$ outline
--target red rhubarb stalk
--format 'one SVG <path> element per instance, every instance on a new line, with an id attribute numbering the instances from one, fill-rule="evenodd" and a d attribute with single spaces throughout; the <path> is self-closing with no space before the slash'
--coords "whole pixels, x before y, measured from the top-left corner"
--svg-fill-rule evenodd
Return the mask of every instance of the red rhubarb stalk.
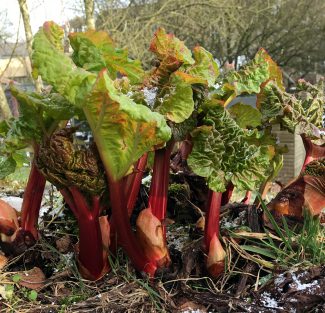
<path id="1" fill-rule="evenodd" d="M 142 249 L 133 232 L 131 226 L 129 219 L 124 193 L 122 192 L 123 182 L 122 180 L 118 181 L 115 181 L 108 177 L 110 194 L 111 196 L 112 216 L 118 237 L 118 241 L 126 252 L 136 269 L 141 272 L 143 271 L 147 273 L 149 276 L 153 277 L 155 272 L 157 268 L 156 264 L 145 256 Z"/>
<path id="2" fill-rule="evenodd" d="M 251 196 L 252 194 L 250 190 L 247 190 L 245 194 L 245 196 L 241 202 L 244 204 L 249 204 L 251 199 Z"/>
<path id="3" fill-rule="evenodd" d="M 174 145 L 174 141 L 170 141 L 165 148 L 156 150 L 155 153 L 152 180 L 149 193 L 149 200 L 148 205 L 151 209 L 153 214 L 162 222 L 165 218 L 166 214 L 167 204 L 169 178 L 170 166 L 170 156 Z"/>
<path id="4" fill-rule="evenodd" d="M 216 277 L 220 275 L 224 270 L 224 262 L 226 255 L 224 250 L 219 239 L 219 229 L 220 213 L 220 209 L 222 197 L 222 193 L 210 190 L 208 195 L 208 199 L 205 222 L 205 231 L 204 240 L 206 252 L 207 253 L 206 262 L 207 269 L 209 273 L 212 277 Z"/>
<path id="5" fill-rule="evenodd" d="M 234 186 L 232 182 L 229 182 L 227 186 L 226 191 L 222 193 L 221 207 L 222 206 L 228 204 L 231 198 L 234 188 Z"/>
<path id="6" fill-rule="evenodd" d="M 26 188 L 25 188 L 22 206 L 21 226 L 22 230 L 25 234 L 30 234 L 34 237 L 33 239 L 37 240 L 38 236 L 38 232 L 36 227 L 39 215 L 39 212 L 44 191 L 46 180 L 36 167 L 35 161 L 33 160 L 31 169 Z"/>
<path id="7" fill-rule="evenodd" d="M 79 242 L 78 261 L 81 274 L 85 279 L 96 280 L 100 278 L 108 272 L 109 268 L 107 256 L 103 251 L 103 243 L 99 217 L 100 211 L 100 196 L 92 196 L 92 203 L 90 208 L 85 198 L 77 187 L 70 187 L 69 191 L 72 197 L 65 197 L 65 199 L 74 213 L 77 213 L 76 217 L 78 221 L 79 229 Z M 63 192 L 67 195 L 68 191 Z"/>
<path id="8" fill-rule="evenodd" d="M 125 186 L 127 202 L 127 208 L 129 216 L 131 216 L 133 210 L 138 196 L 142 180 L 143 174 L 144 171 L 147 163 L 148 155 L 146 152 L 138 161 L 135 166 L 133 173 L 132 173 L 126 177 L 125 182 Z"/>
<path id="9" fill-rule="evenodd" d="M 205 223 L 205 235 L 204 233 L 205 247 L 207 251 L 208 251 L 210 244 L 211 241 L 215 233 L 219 237 L 219 233 L 220 209 L 222 197 L 222 193 L 220 192 L 215 192 L 211 190 L 209 190 L 206 214 Z"/>

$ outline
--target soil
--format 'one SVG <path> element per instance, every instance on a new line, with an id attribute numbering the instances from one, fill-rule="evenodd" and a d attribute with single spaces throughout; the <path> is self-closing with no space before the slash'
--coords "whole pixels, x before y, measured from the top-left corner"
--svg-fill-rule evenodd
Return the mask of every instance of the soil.
<path id="1" fill-rule="evenodd" d="M 195 222 L 204 213 L 199 209 L 203 202 L 202 190 L 195 192 L 190 186 L 192 181 L 186 181 L 181 177 L 176 177 L 173 182 L 183 184 L 183 189 L 174 188 L 170 195 L 167 229 L 168 243 L 172 261 L 171 267 L 158 273 L 155 280 L 149 280 L 133 269 L 122 251 L 118 251 L 116 257 L 111 259 L 112 271 L 96 282 L 85 281 L 79 276 L 73 255 L 78 233 L 77 225 L 71 213 L 65 207 L 57 192 L 49 187 L 42 206 L 40 222 L 40 239 L 38 243 L 18 257 L 9 259 L 9 263 L 0 271 L 0 312 L 145 312 L 182 312 L 186 313 L 233 312 L 325 312 L 325 265 L 290 268 L 275 267 L 271 270 L 232 250 L 232 255 L 228 257 L 231 262 L 227 264 L 225 274 L 216 279 L 209 278 L 204 268 L 204 254 L 202 250 L 202 231 L 195 227 Z M 222 207 L 221 233 L 223 238 L 228 238 L 229 229 L 250 227 L 253 232 L 262 232 L 260 213 L 255 207 L 238 203 Z M 139 198 L 138 209 L 145 206 L 147 190 L 143 189 Z M 22 192 L 18 191 L 15 196 L 22 197 Z"/>

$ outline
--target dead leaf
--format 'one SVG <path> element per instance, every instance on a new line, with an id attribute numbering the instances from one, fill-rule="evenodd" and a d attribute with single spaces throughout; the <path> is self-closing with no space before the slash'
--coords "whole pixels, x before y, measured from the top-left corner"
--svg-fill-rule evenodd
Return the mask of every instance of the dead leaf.
<path id="1" fill-rule="evenodd" d="M 45 275 L 40 268 L 36 267 L 34 267 L 34 268 L 28 271 L 24 271 L 18 272 L 16 273 L 22 277 L 19 281 L 19 285 L 23 286 L 30 289 L 38 290 L 44 287 L 46 279 Z"/>
<path id="2" fill-rule="evenodd" d="M 206 313 L 207 311 L 205 307 L 204 306 L 191 301 L 186 301 L 186 302 L 179 306 L 178 308 L 180 311 L 181 312 L 186 312 L 190 311 L 191 312 Z"/>
<path id="3" fill-rule="evenodd" d="M 1 270 L 5 267 L 8 262 L 8 258 L 3 255 L 0 254 L 0 270 Z"/>
<path id="4" fill-rule="evenodd" d="M 59 252 L 64 254 L 70 251 L 71 245 L 71 239 L 69 235 L 66 235 L 56 240 L 56 246 Z"/>

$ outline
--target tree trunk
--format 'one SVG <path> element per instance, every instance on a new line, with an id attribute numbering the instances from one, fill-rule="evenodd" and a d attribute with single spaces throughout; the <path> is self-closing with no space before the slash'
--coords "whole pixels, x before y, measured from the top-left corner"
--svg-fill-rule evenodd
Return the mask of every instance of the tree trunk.
<path id="1" fill-rule="evenodd" d="M 24 25 L 26 41 L 27 48 L 30 61 L 32 60 L 31 55 L 32 57 L 32 44 L 33 36 L 31 28 L 30 19 L 27 3 L 27 0 L 18 0 L 19 5 Z M 37 80 L 35 80 L 35 86 L 37 91 L 40 92 L 41 90 L 41 83 Z"/>
<path id="2" fill-rule="evenodd" d="M 8 104 L 4 91 L 2 86 L 0 84 L 0 120 L 4 120 L 9 119 L 12 115 L 11 111 Z"/>
<path id="3" fill-rule="evenodd" d="M 84 0 L 85 9 L 86 17 L 86 25 L 88 30 L 95 30 L 95 26 L 94 11 L 94 0 Z"/>

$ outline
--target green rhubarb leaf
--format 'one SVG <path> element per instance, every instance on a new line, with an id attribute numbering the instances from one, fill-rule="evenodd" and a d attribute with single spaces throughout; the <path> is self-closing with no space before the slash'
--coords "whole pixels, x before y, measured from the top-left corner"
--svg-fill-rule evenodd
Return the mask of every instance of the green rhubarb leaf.
<path id="1" fill-rule="evenodd" d="M 109 175 L 115 180 L 119 179 L 125 175 L 133 163 L 141 157 L 146 152 L 152 149 L 156 145 L 161 145 L 168 141 L 171 135 L 171 130 L 167 125 L 163 116 L 156 112 L 152 112 L 149 108 L 135 103 L 128 97 L 120 92 L 114 87 L 114 83 L 105 70 L 100 72 L 91 92 L 85 102 L 84 111 L 94 136 L 102 160 Z"/>
<path id="2" fill-rule="evenodd" d="M 181 41 L 172 34 L 167 34 L 163 28 L 158 28 L 154 35 L 154 37 L 151 42 L 150 47 L 150 51 L 156 54 L 158 59 L 163 62 L 168 59 L 172 58 L 178 61 L 182 64 L 194 64 L 195 62 L 193 58 L 192 59 L 192 54 L 190 50 L 185 46 L 184 42 Z"/>
<path id="3" fill-rule="evenodd" d="M 258 97 L 257 106 L 260 111 L 265 122 L 273 123 L 280 122 L 283 127 L 292 133 L 305 134 L 311 138 L 321 138 L 320 130 L 323 126 L 324 106 L 324 96 L 322 83 L 318 86 L 314 86 L 306 82 L 302 81 L 298 84 L 298 91 L 295 95 L 284 92 L 274 81 L 270 81 L 264 85 Z"/>
<path id="4" fill-rule="evenodd" d="M 40 94 L 33 92 L 25 92 L 16 88 L 13 86 L 11 86 L 11 91 L 12 95 L 16 98 L 18 102 L 23 109 L 25 114 L 33 114 L 35 119 L 35 114 L 41 115 L 43 121 L 46 125 L 46 119 L 51 118 L 55 120 L 68 120 L 76 115 L 80 115 L 81 113 L 80 109 L 79 109 L 74 106 L 63 97 L 59 94 L 55 93 L 45 94 Z"/>
<path id="5" fill-rule="evenodd" d="M 0 179 L 3 179 L 15 171 L 16 167 L 16 162 L 12 157 L 8 157 L 0 156 Z"/>
<path id="6" fill-rule="evenodd" d="M 30 159 L 25 151 L 18 151 L 12 154 L 12 158 L 15 160 L 17 168 L 19 168 L 23 166 L 24 164 L 28 164 L 30 163 Z"/>
<path id="7" fill-rule="evenodd" d="M 207 183 L 212 190 L 221 192 L 225 191 L 226 182 L 224 176 L 224 174 L 221 169 L 223 156 L 225 152 L 225 147 L 222 139 L 222 135 L 212 126 L 204 125 L 197 128 L 191 133 L 194 145 L 191 153 L 188 158 L 188 165 L 190 166 L 194 173 L 207 179 Z"/>
<path id="8" fill-rule="evenodd" d="M 226 110 L 219 106 L 210 109 L 203 120 L 204 125 L 198 128 L 192 132 L 193 142 L 193 150 L 188 160 L 188 164 L 196 174 L 206 178 L 209 186 L 213 190 L 219 192 L 223 192 L 226 188 L 227 183 L 231 181 L 239 189 L 253 190 L 267 177 L 269 169 L 269 158 L 268 147 L 258 147 L 247 142 L 246 139 L 247 133 L 240 127 L 239 127 Z M 200 161 L 203 157 L 205 160 L 202 167 Z"/>
<path id="9" fill-rule="evenodd" d="M 170 86 L 163 89 L 159 96 L 158 101 L 155 102 L 159 105 L 154 109 L 163 115 L 169 120 L 176 123 L 180 123 L 190 117 L 194 109 L 193 93 L 191 85 L 187 84 L 183 79 L 176 75 L 171 75 Z"/>
<path id="10" fill-rule="evenodd" d="M 258 110 L 250 105 L 245 104 L 241 103 L 237 103 L 228 109 L 231 115 L 235 120 L 238 125 L 242 128 L 253 128 L 261 125 L 262 123 L 261 119 L 262 115 L 261 114 Z"/>
<path id="11" fill-rule="evenodd" d="M 219 74 L 219 69 L 217 64 L 214 60 L 212 54 L 207 51 L 202 47 L 196 46 L 193 51 L 193 55 L 195 60 L 195 64 L 188 66 L 185 65 L 180 68 L 180 70 L 175 73 L 183 78 L 183 80 L 190 84 L 202 84 L 210 87 L 214 85 Z"/>
<path id="12" fill-rule="evenodd" d="M 9 130 L 10 128 L 9 123 L 10 122 L 6 120 L 2 120 L 1 122 L 0 120 L 0 136 L 2 136 L 6 135 L 6 134 Z"/>
<path id="13" fill-rule="evenodd" d="M 64 32 L 62 28 L 52 21 L 48 21 L 43 24 L 43 28 L 44 34 L 52 45 L 58 50 L 62 52 L 64 51 L 63 46 L 63 42 Z"/>
<path id="14" fill-rule="evenodd" d="M 249 62 L 237 71 L 229 71 L 222 81 L 221 86 L 217 93 L 222 104 L 226 106 L 236 97 L 242 94 L 259 94 L 261 85 L 270 80 L 274 80 L 278 82 L 279 85 L 283 90 L 282 75 L 280 70 L 276 64 L 266 52 L 264 49 L 260 49 L 253 60 Z"/>
<path id="15" fill-rule="evenodd" d="M 283 82 L 283 77 L 282 72 L 280 68 L 276 63 L 270 56 L 266 51 L 265 49 L 261 48 L 260 48 L 255 57 L 257 61 L 257 63 L 261 63 L 262 65 L 265 61 L 268 65 L 268 71 L 269 75 L 268 80 L 272 80 L 276 82 L 277 86 L 282 90 L 286 89 L 285 88 Z"/>
<path id="16" fill-rule="evenodd" d="M 154 70 L 149 79 L 156 84 L 160 85 L 164 83 L 169 80 L 170 74 L 176 71 L 183 65 L 190 65 L 195 63 L 195 61 L 192 57 L 191 51 L 185 46 L 184 42 L 181 41 L 172 34 L 167 34 L 163 28 L 159 28 L 155 33 L 150 45 L 150 49 L 156 56 L 159 62 L 159 66 Z"/>
<path id="17" fill-rule="evenodd" d="M 69 57 L 65 54 L 61 48 L 58 48 L 59 42 L 63 42 L 63 33 L 59 31 L 59 26 L 53 23 L 48 24 L 46 23 L 36 34 L 33 41 L 33 52 L 32 56 L 33 72 L 34 79 L 39 75 L 41 75 L 43 80 L 52 85 L 54 89 L 68 100 L 71 104 L 81 104 L 86 94 L 88 93 L 96 78 L 96 75 L 77 67 Z"/>
<path id="18" fill-rule="evenodd" d="M 125 49 L 120 49 L 116 48 L 114 42 L 109 36 L 107 32 L 90 30 L 82 33 L 73 33 L 69 35 L 71 45 L 74 51 L 72 55 L 72 58 L 75 64 L 89 71 L 97 73 L 106 67 L 112 80 L 118 77 L 118 73 L 128 77 L 131 83 L 138 83 L 142 82 L 144 75 L 144 70 L 142 69 L 141 62 L 137 60 L 131 60 L 128 56 L 128 51 Z"/>

